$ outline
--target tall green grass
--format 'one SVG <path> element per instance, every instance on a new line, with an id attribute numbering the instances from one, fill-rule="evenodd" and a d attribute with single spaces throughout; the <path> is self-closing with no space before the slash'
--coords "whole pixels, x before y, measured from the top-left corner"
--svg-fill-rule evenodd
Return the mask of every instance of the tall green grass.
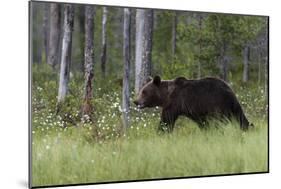
<path id="1" fill-rule="evenodd" d="M 56 115 L 57 74 L 48 68 L 33 66 L 32 106 L 32 186 L 101 182 L 125 180 L 154 179 L 172 177 L 182 177 L 255 172 L 264 172 L 268 170 L 268 161 L 267 150 L 268 143 L 267 106 L 265 102 L 265 93 L 262 87 L 257 85 L 242 86 L 231 83 L 232 87 L 241 103 L 246 114 L 250 121 L 254 123 L 255 127 L 247 132 L 241 131 L 235 122 L 222 123 L 214 121 L 210 123 L 210 129 L 200 130 L 195 123 L 185 118 L 180 118 L 176 123 L 175 130 L 170 134 L 157 134 L 156 130 L 158 126 L 160 117 L 160 108 L 138 110 L 132 105 L 130 111 L 130 128 L 123 132 L 120 108 L 121 100 L 121 89 L 114 77 L 108 77 L 106 82 L 96 78 L 95 82 L 93 103 L 94 109 L 92 120 L 81 119 L 80 112 L 83 90 L 83 76 L 74 74 L 69 84 L 70 92 L 60 113 Z M 131 102 L 134 95 L 132 93 Z"/>
<path id="2" fill-rule="evenodd" d="M 144 137 L 139 135 L 137 129 L 129 129 L 127 135 L 114 139 L 97 142 L 86 139 L 92 134 L 86 128 L 76 127 L 63 129 L 59 132 L 54 129 L 49 130 L 47 135 L 42 133 L 47 131 L 36 130 L 33 134 L 33 163 L 32 167 L 33 177 L 32 181 L 34 186 L 59 184 L 64 184 L 126 180 L 151 179 L 169 177 L 201 176 L 206 175 L 257 172 L 262 172 L 267 171 L 267 130 L 266 123 L 262 121 L 257 122 L 255 128 L 247 132 L 242 132 L 237 126 L 229 124 L 218 129 L 212 128 L 205 131 L 200 131 L 192 122 L 188 122 L 181 127 L 178 125 L 173 134 L 156 134 L 154 128 L 142 128 Z"/>

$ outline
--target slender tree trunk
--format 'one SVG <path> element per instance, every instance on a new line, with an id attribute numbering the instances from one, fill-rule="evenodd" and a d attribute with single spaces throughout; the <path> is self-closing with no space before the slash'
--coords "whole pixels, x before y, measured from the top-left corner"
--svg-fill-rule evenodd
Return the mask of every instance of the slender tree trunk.
<path id="1" fill-rule="evenodd" d="M 73 5 L 66 4 L 65 6 L 64 4 L 64 30 L 62 44 L 62 53 L 61 58 L 60 75 L 59 85 L 58 98 L 58 107 L 64 100 L 66 96 L 68 89 L 68 85 L 70 69 L 71 60 L 71 56 L 72 36 L 73 25 L 74 13 L 74 9 Z"/>
<path id="2" fill-rule="evenodd" d="M 85 40 L 85 8 L 82 4 L 79 8 L 78 16 L 79 28 L 79 42 L 80 58 L 80 64 L 81 62 L 80 67 L 81 70 L 84 74 L 84 56 Z"/>
<path id="3" fill-rule="evenodd" d="M 144 10 L 140 9 L 137 9 L 136 12 L 136 28 L 135 47 L 135 93 L 138 94 L 138 92 L 141 87 L 141 74 L 142 64 L 143 44 L 144 26 Z"/>
<path id="4" fill-rule="evenodd" d="M 102 46 L 101 63 L 101 69 L 103 77 L 105 77 L 106 65 L 107 49 L 107 36 L 106 31 L 107 19 L 107 8 L 105 7 L 103 8 L 102 23 Z"/>
<path id="5" fill-rule="evenodd" d="M 135 18 L 136 18 L 136 9 L 130 9 L 130 21 L 131 19 L 130 24 L 130 46 L 131 44 L 130 51 L 131 63 L 134 63 L 135 61 L 135 53 L 131 53 L 136 51 L 136 45 L 135 47 L 136 39 L 135 41 L 136 31 L 136 19 L 132 19 Z"/>
<path id="6" fill-rule="evenodd" d="M 268 81 L 269 77 L 269 69 L 270 67 L 268 57 L 269 59 L 268 55 L 269 39 L 268 41 L 269 37 L 268 32 L 269 24 L 268 26 L 269 22 L 269 17 L 268 17 L 266 22 L 267 28 L 266 26 L 265 39 L 265 43 L 264 45 L 266 50 L 265 51 L 265 57 L 264 61 L 265 69 L 264 68 L 265 72 L 265 78 L 264 82 L 265 86 L 265 97 L 266 111 L 268 111 L 269 96 L 268 91 L 269 93 L 268 89 L 269 79 Z"/>
<path id="7" fill-rule="evenodd" d="M 152 68 L 151 61 L 152 46 L 153 18 L 153 10 L 147 9 L 137 9 L 136 16 L 136 44 L 135 71 L 135 92 L 138 93 L 141 88 L 145 83 L 147 78 L 151 75 Z"/>
<path id="8" fill-rule="evenodd" d="M 37 43 L 37 47 L 36 51 L 37 55 L 36 54 L 37 59 L 37 63 L 40 64 L 42 63 L 42 52 L 43 48 L 42 47 L 43 45 L 41 40 L 39 40 L 41 37 L 41 29 L 43 28 L 39 27 L 37 33 L 37 40 L 38 38 Z"/>
<path id="9" fill-rule="evenodd" d="M 61 34 L 59 34 L 58 53 L 57 51 L 58 55 L 58 61 L 59 65 L 61 63 L 62 53 L 62 45 L 64 30 L 64 6 L 62 5 L 60 5 L 60 20 L 59 33 Z M 74 11 L 75 13 L 75 8 Z M 74 23 L 74 20 L 73 21 Z M 74 25 L 73 26 L 74 28 Z"/>
<path id="10" fill-rule="evenodd" d="M 269 66 L 268 63 L 268 56 L 266 55 L 264 59 L 264 74 L 265 80 L 264 78 L 265 97 L 266 101 L 265 99 L 265 102 L 268 109 L 268 76 L 269 78 L 268 71 Z"/>
<path id="11" fill-rule="evenodd" d="M 40 64 L 42 61 L 42 42 L 41 38 L 42 34 L 42 28 L 40 24 L 37 24 L 42 22 L 41 18 L 40 5 L 35 3 L 34 3 L 32 11 L 33 18 L 33 22 L 36 24 L 33 24 L 33 33 L 32 37 L 33 49 L 33 59 L 34 63 Z"/>
<path id="12" fill-rule="evenodd" d="M 222 62 L 223 60 L 223 79 L 224 81 L 228 81 L 228 63 L 225 57 L 224 56 Z"/>
<path id="13" fill-rule="evenodd" d="M 261 84 L 261 64 L 262 56 L 261 51 L 262 50 L 258 49 L 258 84 Z"/>
<path id="14" fill-rule="evenodd" d="M 93 75 L 94 55 L 94 42 L 93 44 L 94 38 L 93 40 L 94 34 L 94 17 L 95 11 L 93 6 L 86 6 L 85 9 L 85 51 L 84 49 L 85 55 L 85 68 L 84 73 L 85 71 L 84 101 L 82 109 L 82 114 L 85 115 L 90 115 L 92 110 L 92 107 L 91 100 L 93 96 L 93 89 L 92 82 L 94 75 Z"/>
<path id="15" fill-rule="evenodd" d="M 48 64 L 54 67 L 58 64 L 59 60 L 59 55 L 60 33 L 60 5 L 57 3 L 52 3 L 50 6 L 50 27 L 49 46 L 49 52 L 47 60 L 48 60 Z"/>
<path id="16" fill-rule="evenodd" d="M 199 39 L 198 41 L 199 45 L 198 60 L 197 66 L 198 68 L 197 77 L 198 79 L 201 78 L 201 59 L 202 43 L 202 17 L 199 13 L 198 30 L 199 28 Z"/>
<path id="17" fill-rule="evenodd" d="M 49 48 L 48 44 L 49 45 L 48 41 L 49 41 L 49 13 L 50 9 L 49 11 L 49 5 L 47 2 L 44 6 L 44 10 L 43 23 L 43 32 L 42 30 L 43 35 L 43 39 L 44 53 L 45 61 L 48 62 L 48 52 Z"/>
<path id="18" fill-rule="evenodd" d="M 131 43 L 130 45 L 131 40 L 130 40 L 131 20 L 131 16 L 130 9 L 126 8 L 124 8 L 124 16 L 123 35 L 123 52 L 124 66 L 123 83 L 122 100 L 122 104 L 123 122 L 124 128 L 127 128 L 129 125 L 129 103 L 130 89 L 129 85 L 130 67 L 130 49 Z"/>
<path id="19" fill-rule="evenodd" d="M 226 56 L 227 45 L 225 43 L 224 41 L 220 51 L 220 62 L 221 66 L 222 78 L 224 81 L 228 81 L 228 60 Z"/>
<path id="20" fill-rule="evenodd" d="M 250 50 L 248 45 L 247 44 L 244 48 L 243 53 L 244 58 L 243 65 L 243 82 L 248 82 L 249 78 L 249 50 Z"/>
<path id="21" fill-rule="evenodd" d="M 172 53 L 173 61 L 176 53 L 176 39 L 177 31 L 178 17 L 176 12 L 174 16 L 173 15 L 172 28 Z"/>

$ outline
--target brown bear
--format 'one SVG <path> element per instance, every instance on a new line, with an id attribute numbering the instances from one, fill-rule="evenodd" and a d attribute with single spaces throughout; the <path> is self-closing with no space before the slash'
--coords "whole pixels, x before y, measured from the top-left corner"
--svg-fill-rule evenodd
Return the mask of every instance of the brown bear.
<path id="1" fill-rule="evenodd" d="M 159 129 L 162 130 L 172 132 L 176 119 L 181 115 L 186 116 L 196 122 L 200 128 L 205 128 L 208 124 L 208 118 L 210 117 L 231 119 L 232 117 L 237 120 L 242 130 L 247 130 L 249 126 L 249 122 L 246 117 L 239 102 L 231 88 L 223 81 L 219 79 L 210 77 L 196 80 L 189 80 L 183 77 L 179 77 L 173 80 L 162 80 L 158 75 L 153 78 L 149 79 L 140 91 L 137 98 L 134 102 L 140 109 L 147 107 L 154 107 L 158 106 L 162 107 L 161 121 Z"/>

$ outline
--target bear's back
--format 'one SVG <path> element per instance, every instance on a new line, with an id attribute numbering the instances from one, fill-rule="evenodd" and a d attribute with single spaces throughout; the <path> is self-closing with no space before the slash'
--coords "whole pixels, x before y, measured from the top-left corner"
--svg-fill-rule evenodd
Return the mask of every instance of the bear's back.
<path id="1" fill-rule="evenodd" d="M 175 99 L 182 99 L 181 101 L 184 99 L 188 98 L 190 100 L 197 100 L 208 99 L 208 100 L 227 97 L 225 98 L 232 98 L 235 96 L 234 93 L 227 83 L 220 79 L 209 77 L 204 78 L 195 80 L 189 80 L 183 77 L 179 77 L 174 80 L 174 84 L 175 86 L 173 92 L 172 91 L 171 96 Z"/>

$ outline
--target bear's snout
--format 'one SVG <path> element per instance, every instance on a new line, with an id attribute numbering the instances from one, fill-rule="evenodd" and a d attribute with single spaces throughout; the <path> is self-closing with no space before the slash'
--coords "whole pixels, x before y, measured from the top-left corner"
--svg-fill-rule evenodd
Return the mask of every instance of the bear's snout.
<path id="1" fill-rule="evenodd" d="M 136 105 L 138 105 L 138 102 L 139 101 L 135 100 L 132 102 Z"/>
<path id="2" fill-rule="evenodd" d="M 137 107 L 137 108 L 141 109 L 145 107 L 144 103 L 139 102 L 138 100 L 134 100 L 133 102 Z"/>

